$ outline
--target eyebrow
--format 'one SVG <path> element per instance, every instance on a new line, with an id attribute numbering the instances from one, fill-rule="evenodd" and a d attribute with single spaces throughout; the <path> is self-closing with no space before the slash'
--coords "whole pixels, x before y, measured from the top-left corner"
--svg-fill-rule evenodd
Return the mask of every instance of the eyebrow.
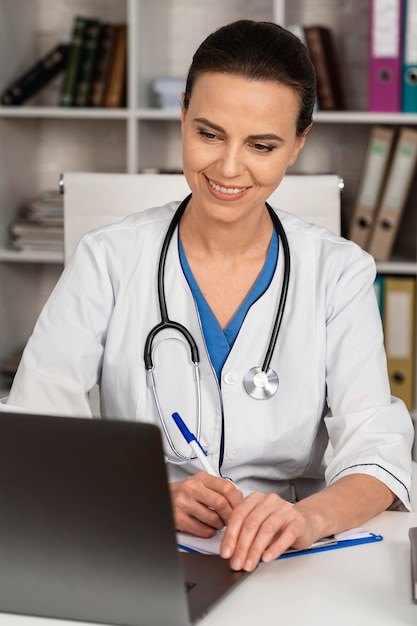
<path id="1" fill-rule="evenodd" d="M 283 138 L 273 133 L 265 133 L 263 134 L 258 134 L 250 135 L 246 138 L 251 141 L 274 141 L 283 142 Z M 211 122 L 205 118 L 195 118 L 194 121 L 195 123 L 204 125 L 219 133 L 223 134 L 227 134 L 225 130 L 220 126 Z"/>

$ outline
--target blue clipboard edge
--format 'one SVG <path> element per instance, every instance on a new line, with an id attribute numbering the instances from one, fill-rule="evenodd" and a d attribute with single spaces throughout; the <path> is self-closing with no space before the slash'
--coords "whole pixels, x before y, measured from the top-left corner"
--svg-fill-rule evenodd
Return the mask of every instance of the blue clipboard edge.
<path id="1" fill-rule="evenodd" d="M 372 533 L 364 537 L 353 539 L 338 540 L 336 543 L 302 550 L 295 550 L 291 552 L 287 552 L 278 557 L 277 560 L 321 552 L 351 547 L 364 544 L 378 542 L 383 540 L 383 536 Z M 201 554 L 199 551 L 184 545 L 178 544 L 178 549 L 191 553 Z"/>
<path id="2" fill-rule="evenodd" d="M 383 540 L 383 536 L 372 533 L 368 535 L 360 538 L 352 539 L 338 540 L 336 543 L 303 550 L 283 553 L 277 560 L 287 558 L 310 554 L 314 553 L 327 551 L 350 547 L 363 544 L 370 543 L 378 542 Z"/>

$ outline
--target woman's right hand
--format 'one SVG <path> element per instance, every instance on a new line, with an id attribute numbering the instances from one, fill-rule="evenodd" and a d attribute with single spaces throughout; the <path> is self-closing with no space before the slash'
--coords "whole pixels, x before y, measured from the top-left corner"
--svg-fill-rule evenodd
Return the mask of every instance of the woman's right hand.
<path id="1" fill-rule="evenodd" d="M 242 492 L 230 481 L 226 479 L 209 475 L 203 471 L 182 481 L 170 483 L 171 495 L 173 505 L 175 524 L 178 531 L 188 532 L 200 537 L 208 538 L 214 535 L 217 530 L 221 530 L 227 523 L 232 512 L 243 500 Z"/>

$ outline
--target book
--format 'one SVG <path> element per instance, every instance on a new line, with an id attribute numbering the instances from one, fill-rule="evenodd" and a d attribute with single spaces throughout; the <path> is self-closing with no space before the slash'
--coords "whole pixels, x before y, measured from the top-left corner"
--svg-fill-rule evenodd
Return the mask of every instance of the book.
<path id="1" fill-rule="evenodd" d="M 352 219 L 350 223 L 349 238 L 365 249 L 368 243 L 376 214 L 388 168 L 395 136 L 395 130 L 389 127 L 373 126 L 371 131 L 360 179 L 358 191 L 354 206 Z"/>
<path id="2" fill-rule="evenodd" d="M 59 106 L 73 106 L 75 101 L 76 87 L 83 43 L 84 34 L 89 22 L 88 18 L 81 16 L 76 16 L 73 21 L 70 41 L 70 45 L 65 67 L 59 98 Z"/>
<path id="3" fill-rule="evenodd" d="M 333 34 L 330 28 L 320 25 L 304 26 L 305 38 L 312 62 L 316 72 L 318 106 L 320 110 L 345 110 L 345 101 L 343 85 L 336 50 Z"/>
<path id="4" fill-rule="evenodd" d="M 414 368 L 415 352 L 414 348 L 415 320 L 415 301 L 416 293 L 415 276 L 384 276 L 383 307 L 383 316 L 384 338 L 387 360 L 388 373 L 392 394 L 403 400 L 409 410 L 414 409 L 414 393 L 415 377 Z"/>
<path id="5" fill-rule="evenodd" d="M 126 93 L 127 50 L 127 23 L 121 23 L 117 25 L 115 46 L 107 83 L 106 88 L 103 105 L 106 107 L 119 107 L 124 106 Z"/>
<path id="6" fill-rule="evenodd" d="M 373 255 L 376 261 L 386 261 L 390 259 L 395 239 L 406 204 L 417 163 L 417 129 L 402 127 L 399 132 L 390 166 L 377 211 L 367 248 L 368 252 Z"/>
<path id="7" fill-rule="evenodd" d="M 104 23 L 101 27 L 96 58 L 91 81 L 91 88 L 89 98 L 89 105 L 96 107 L 103 106 L 106 87 L 109 77 L 115 46 L 117 30 L 117 25 L 110 23 Z"/>
<path id="8" fill-rule="evenodd" d="M 403 60 L 402 73 L 402 112 L 409 113 L 417 113 L 417 0 L 406 0 L 405 11 L 405 21 Z"/>
<path id="9" fill-rule="evenodd" d="M 369 63 L 369 100 L 368 107 L 370 111 L 379 112 L 400 112 L 401 106 L 402 61 L 403 47 L 403 18 L 404 4 L 403 0 L 371 0 L 370 9 L 370 40 Z"/>
<path id="10" fill-rule="evenodd" d="M 303 24 L 299 23 L 294 23 L 292 24 L 286 25 L 287 30 L 288 30 L 298 37 L 307 49 L 308 49 L 305 32 L 305 28 Z M 314 112 L 315 111 L 319 110 L 319 107 L 317 97 L 314 108 Z"/>
<path id="11" fill-rule="evenodd" d="M 87 106 L 89 102 L 92 83 L 93 72 L 98 48 L 100 32 L 100 24 L 99 20 L 92 19 L 87 22 L 84 33 L 76 82 L 75 97 L 74 106 Z"/>
<path id="12" fill-rule="evenodd" d="M 27 71 L 8 86 L 1 96 L 1 104 L 8 106 L 20 105 L 36 94 L 61 72 L 64 70 L 69 48 L 66 44 L 59 43 L 55 46 L 32 66 Z"/>

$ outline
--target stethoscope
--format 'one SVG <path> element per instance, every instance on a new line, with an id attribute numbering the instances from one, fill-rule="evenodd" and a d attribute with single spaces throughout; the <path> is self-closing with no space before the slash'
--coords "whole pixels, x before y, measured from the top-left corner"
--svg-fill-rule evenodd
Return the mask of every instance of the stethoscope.
<path id="1" fill-rule="evenodd" d="M 178 451 L 169 433 L 159 400 L 156 388 L 152 355 L 155 338 L 162 330 L 172 329 L 181 334 L 189 346 L 191 357 L 195 372 L 197 409 L 197 438 L 200 439 L 201 427 L 201 396 L 198 347 L 192 335 L 184 325 L 169 319 L 167 308 L 164 283 L 166 259 L 170 242 L 191 197 L 191 193 L 179 205 L 168 227 L 162 246 L 158 265 L 157 288 L 161 321 L 151 329 L 145 341 L 144 360 L 155 403 L 163 430 L 169 444 L 174 454 L 185 462 L 194 457 L 186 457 Z M 270 366 L 271 361 L 281 325 L 287 299 L 290 273 L 290 254 L 288 242 L 282 223 L 270 205 L 266 202 L 266 207 L 280 239 L 284 256 L 284 262 L 283 283 L 274 323 L 262 366 L 255 366 L 246 373 L 243 379 L 243 385 L 249 396 L 255 399 L 266 399 L 271 397 L 277 392 L 279 385 L 279 379 L 277 374 Z"/>

